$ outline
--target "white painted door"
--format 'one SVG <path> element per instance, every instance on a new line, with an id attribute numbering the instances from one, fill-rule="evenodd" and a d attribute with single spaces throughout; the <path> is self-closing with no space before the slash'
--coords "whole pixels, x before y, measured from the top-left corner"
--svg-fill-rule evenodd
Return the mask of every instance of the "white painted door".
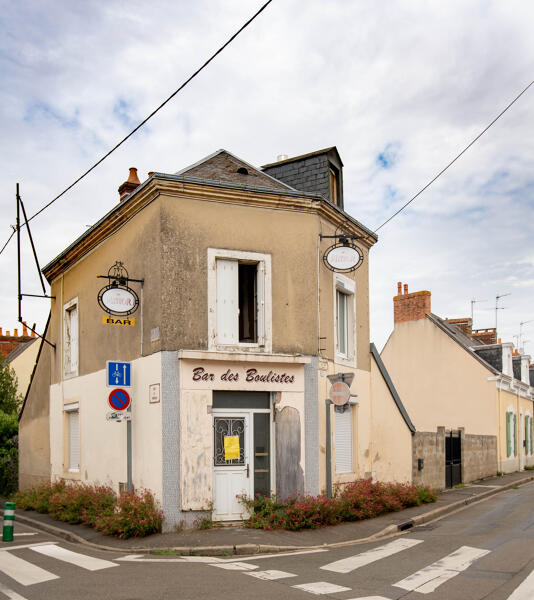
<path id="1" fill-rule="evenodd" d="M 247 517 L 247 512 L 235 496 L 241 494 L 252 496 L 253 492 L 250 460 L 251 454 L 250 447 L 250 414 L 236 411 L 214 412 L 214 504 L 213 519 L 218 520 L 239 520 Z"/>

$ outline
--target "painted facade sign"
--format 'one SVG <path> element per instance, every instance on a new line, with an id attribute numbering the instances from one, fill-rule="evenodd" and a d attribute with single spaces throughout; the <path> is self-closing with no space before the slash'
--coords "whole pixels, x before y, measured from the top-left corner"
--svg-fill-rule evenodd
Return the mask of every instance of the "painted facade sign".
<path id="1" fill-rule="evenodd" d="M 255 368 L 250 368 L 244 369 L 240 368 L 235 370 L 228 369 L 217 377 L 222 381 L 235 382 L 242 381 L 248 383 L 255 383 L 259 382 L 266 383 L 279 383 L 290 384 L 294 383 L 295 377 L 285 372 L 279 372 L 271 370 L 267 371 L 260 371 Z M 216 374 L 208 371 L 203 367 L 193 367 L 192 381 L 216 381 Z"/>
<path id="2" fill-rule="evenodd" d="M 304 390 L 304 369 L 302 364 L 293 364 L 252 362 L 211 361 L 191 359 L 181 361 L 181 375 L 180 379 L 182 387 L 186 389 L 239 390 L 300 392 Z"/>

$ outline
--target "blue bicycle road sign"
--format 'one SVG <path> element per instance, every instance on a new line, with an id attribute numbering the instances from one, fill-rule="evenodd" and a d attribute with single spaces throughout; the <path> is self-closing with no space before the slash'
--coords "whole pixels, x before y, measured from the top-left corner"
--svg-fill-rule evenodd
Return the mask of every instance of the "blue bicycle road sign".
<path id="1" fill-rule="evenodd" d="M 111 361 L 107 361 L 107 387 L 131 387 L 131 362 Z"/>

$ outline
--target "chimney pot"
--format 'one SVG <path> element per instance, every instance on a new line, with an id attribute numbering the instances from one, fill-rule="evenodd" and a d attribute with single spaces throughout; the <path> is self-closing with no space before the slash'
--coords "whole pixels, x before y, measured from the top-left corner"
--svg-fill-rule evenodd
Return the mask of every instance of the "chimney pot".
<path id="1" fill-rule="evenodd" d="M 129 167 L 129 174 L 128 178 L 124 183 L 119 186 L 118 190 L 120 197 L 121 202 L 126 199 L 129 194 L 137 188 L 140 183 L 137 173 L 137 168 L 133 167 Z"/>
<path id="2" fill-rule="evenodd" d="M 18 329 L 15 328 L 14 331 L 14 337 L 18 337 Z"/>
<path id="3" fill-rule="evenodd" d="M 26 322 L 23 322 L 23 336 L 27 336 L 28 334 L 27 326 Z"/>
<path id="4" fill-rule="evenodd" d="M 398 282 L 397 284 L 398 290 L 398 295 L 401 295 L 402 293 L 402 282 Z"/>
<path id="5" fill-rule="evenodd" d="M 148 176 L 150 179 L 153 175 L 154 173 L 153 171 L 149 171 L 151 172 L 148 172 Z"/>
<path id="6" fill-rule="evenodd" d="M 498 338 L 498 344 L 502 344 L 502 342 L 501 338 Z"/>
<path id="7" fill-rule="evenodd" d="M 404 284 L 404 294 L 408 294 L 408 284 Z"/>
<path id="8" fill-rule="evenodd" d="M 3 335 L 1 326 L 0 328 L 0 336 L 2 336 Z"/>
<path id="9" fill-rule="evenodd" d="M 6 330 L 6 336 L 9 337 L 10 337 L 10 331 L 8 330 Z"/>

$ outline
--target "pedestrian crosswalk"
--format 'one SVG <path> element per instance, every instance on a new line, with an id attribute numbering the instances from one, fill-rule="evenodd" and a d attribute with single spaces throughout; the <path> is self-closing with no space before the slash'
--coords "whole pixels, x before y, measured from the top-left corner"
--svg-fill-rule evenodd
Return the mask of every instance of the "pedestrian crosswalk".
<path id="1" fill-rule="evenodd" d="M 248 563 L 247 559 L 231 560 L 210 565 L 219 568 L 240 571 L 249 576 L 268 581 L 280 580 L 294 588 L 315 595 L 343 594 L 344 599 L 351 590 L 347 576 L 353 578 L 357 588 L 357 570 L 372 564 L 392 557 L 403 552 L 409 552 L 422 544 L 425 540 L 403 537 L 371 549 L 319 566 L 319 570 L 336 574 L 337 580 L 332 581 L 332 576 L 327 580 L 309 580 L 292 584 L 291 579 L 299 577 L 298 573 L 273 569 L 267 570 L 257 570 L 259 565 Z M 411 592 L 426 594 L 434 592 L 441 586 L 460 574 L 486 555 L 490 554 L 490 550 L 466 546 L 462 546 L 428 565 L 389 585 Z M 526 581 L 522 584 L 528 592 L 522 593 L 519 586 L 509 600 L 533 600 L 534 573 L 531 582 Z M 353 597 L 349 600 L 389 600 L 385 597 L 378 595 L 368 596 Z M 249 560 L 259 558 L 253 556 Z"/>
<path id="2" fill-rule="evenodd" d="M 119 566 L 117 563 L 69 550 L 55 543 L 41 542 L 42 543 L 5 546 L 0 548 L 0 573 L 22 586 L 32 586 L 61 578 L 58 574 L 42 567 L 27 558 L 27 553 L 22 557 L 18 551 L 30 551 L 45 557 L 55 559 L 61 563 L 67 563 L 88 571 L 97 571 Z M 10 600 L 26 600 L 22 595 L 0 582 L 0 598 L 6 597 Z"/>

